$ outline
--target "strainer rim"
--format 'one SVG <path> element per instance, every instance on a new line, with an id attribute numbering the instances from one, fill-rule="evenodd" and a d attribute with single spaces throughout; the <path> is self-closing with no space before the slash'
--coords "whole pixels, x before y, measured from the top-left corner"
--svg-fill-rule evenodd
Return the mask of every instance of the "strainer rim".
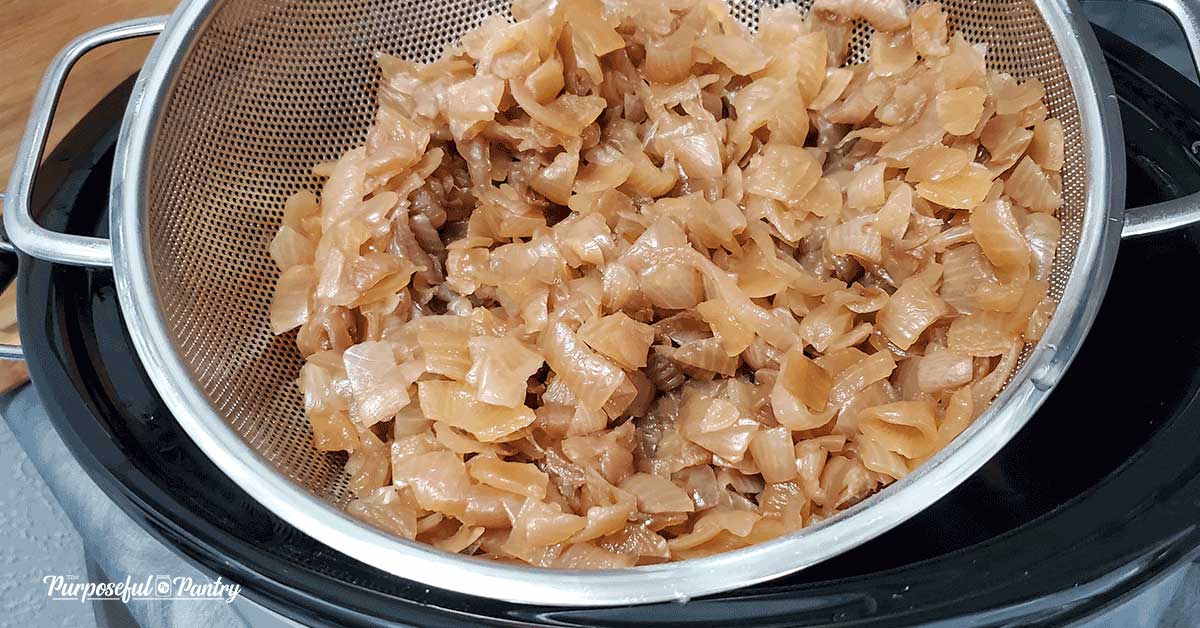
<path id="1" fill-rule="evenodd" d="M 459 593 L 519 603 L 558 606 L 622 605 L 678 600 L 725 591 L 784 576 L 841 553 L 892 528 L 937 501 L 989 460 L 1028 420 L 1065 371 L 1097 313 L 1115 259 L 1124 207 L 1124 152 L 1114 90 L 1094 35 L 1075 0 L 1032 0 L 1047 23 L 1072 84 L 1088 158 L 1086 206 L 1078 250 L 1059 307 L 1043 339 L 1005 390 L 962 436 L 908 476 L 828 520 L 766 543 L 704 558 L 617 570 L 586 572 L 510 566 L 451 554 L 387 534 L 355 519 L 293 482 L 246 444 L 224 420 L 195 383 L 170 336 L 154 286 L 145 221 L 150 154 L 178 68 L 222 0 L 185 0 L 172 16 L 137 79 L 117 143 L 110 199 L 115 275 L 120 304 L 133 343 L 163 401 L 199 448 L 242 489 L 296 529 L 348 556 L 395 575 Z"/>

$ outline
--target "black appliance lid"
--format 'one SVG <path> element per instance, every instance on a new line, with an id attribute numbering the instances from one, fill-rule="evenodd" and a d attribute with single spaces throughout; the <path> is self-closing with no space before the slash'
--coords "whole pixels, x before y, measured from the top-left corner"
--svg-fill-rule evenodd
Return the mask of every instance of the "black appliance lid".
<path id="1" fill-rule="evenodd" d="M 571 609 L 510 605 L 431 589 L 360 564 L 299 533 L 246 496 L 197 449 L 156 396 L 124 329 L 110 272 L 58 266 L 22 257 L 19 291 L 23 337 L 33 378 L 60 435 L 100 487 L 141 525 L 208 572 L 239 582 L 250 598 L 304 623 L 425 625 L 506 624 L 637 626 L 746 625 L 898 625 L 955 619 L 955 625 L 1052 624 L 1087 615 L 1116 602 L 1196 552 L 1200 540 L 1200 399 L 1200 327 L 1172 320 L 1181 287 L 1170 270 L 1200 266 L 1199 229 L 1123 243 L 1115 274 L 1099 318 L 1067 376 L 1024 430 L 972 478 L 916 518 L 861 547 L 794 576 L 725 594 L 690 601 L 625 608 Z M 1129 203 L 1137 206 L 1200 189 L 1200 163 L 1191 146 L 1200 135 L 1200 89 L 1133 45 L 1101 30 L 1099 36 L 1120 97 L 1129 160 Z M 129 89 L 127 82 L 90 113 L 50 157 L 39 174 L 34 198 L 43 225 L 75 233 L 107 235 L 106 206 L 113 144 Z"/>

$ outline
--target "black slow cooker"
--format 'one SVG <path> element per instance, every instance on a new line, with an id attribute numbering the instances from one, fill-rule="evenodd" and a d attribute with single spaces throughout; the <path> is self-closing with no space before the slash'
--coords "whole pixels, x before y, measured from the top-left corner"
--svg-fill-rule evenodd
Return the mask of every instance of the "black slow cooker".
<path id="1" fill-rule="evenodd" d="M 1064 380 L 1026 428 L 973 477 L 919 516 L 868 544 L 789 578 L 706 598 L 637 607 L 585 609 L 510 605 L 427 588 L 360 564 L 303 535 L 257 504 L 211 464 L 168 413 L 142 368 L 122 323 L 111 271 L 76 268 L 22 258 L 18 289 L 23 341 L 32 377 L 59 434 L 98 485 L 143 527 L 204 571 L 241 584 L 243 595 L 287 617 L 310 625 L 795 626 L 891 626 L 943 622 L 956 626 L 1057 625 L 1093 615 L 1125 600 L 1200 551 L 1200 327 L 1187 320 L 1187 280 L 1200 264 L 1200 228 L 1151 239 L 1125 241 L 1098 321 Z M 1098 28 L 1120 101 L 1128 159 L 1128 205 L 1141 206 L 1200 189 L 1200 88 L 1140 49 Z M 131 84 L 125 83 L 95 108 L 51 155 L 39 173 L 33 199 L 43 225 L 72 233 L 107 236 L 106 204 L 114 142 Z M 16 272 L 9 258 L 0 279 Z"/>

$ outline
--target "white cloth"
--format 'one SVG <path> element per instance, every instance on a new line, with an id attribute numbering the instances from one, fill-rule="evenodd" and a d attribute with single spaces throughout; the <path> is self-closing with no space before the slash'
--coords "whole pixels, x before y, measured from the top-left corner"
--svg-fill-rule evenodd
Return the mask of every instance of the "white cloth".
<path id="1" fill-rule="evenodd" d="M 108 498 L 102 492 L 68 451 L 65 444 L 53 428 L 43 406 L 32 386 L 27 386 L 16 393 L 0 396 L 0 413 L 82 538 L 88 558 L 97 564 L 112 582 L 124 581 L 127 575 L 137 582 L 153 575 L 190 577 L 198 583 L 211 580 L 154 539 Z M 147 628 L 203 627 L 222 628 L 248 628 L 236 609 L 222 602 L 206 600 L 167 601 L 135 600 L 128 605 L 128 609 L 140 626 Z M 77 573 L 78 580 L 88 580 L 87 573 Z M 233 605 L 245 604 L 244 599 Z"/>

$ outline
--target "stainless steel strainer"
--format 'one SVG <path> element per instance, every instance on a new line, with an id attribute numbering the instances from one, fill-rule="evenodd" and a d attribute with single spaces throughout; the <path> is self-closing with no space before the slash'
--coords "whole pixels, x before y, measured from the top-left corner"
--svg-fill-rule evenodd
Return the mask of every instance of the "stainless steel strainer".
<path id="1" fill-rule="evenodd" d="M 384 534 L 340 512 L 348 496 L 343 455 L 317 452 L 294 381 L 302 362 L 291 337 L 270 334 L 267 309 L 277 271 L 266 250 L 280 223 L 285 199 L 299 188 L 318 188 L 309 169 L 361 143 L 373 118 L 376 50 L 427 62 L 486 16 L 507 10 L 507 0 L 187 0 L 169 19 L 157 18 L 119 24 L 82 36 L 61 53 L 44 80 L 10 185 L 4 223 L 15 246 L 28 255 L 68 264 L 114 267 L 123 314 L 141 359 L 174 416 L 209 457 L 242 488 L 285 521 L 340 552 L 398 576 L 469 594 L 515 602 L 560 605 L 626 604 L 686 598 L 745 586 L 802 569 L 875 537 L 931 504 L 980 467 L 1025 423 L 1060 378 L 1086 334 L 1104 294 L 1120 237 L 1155 232 L 1200 220 L 1200 196 L 1124 213 L 1124 157 L 1115 95 L 1101 53 L 1079 8 L 1072 0 L 943 0 L 953 27 L 973 42 L 987 42 L 989 66 L 1024 78 L 1037 76 L 1046 87 L 1048 107 L 1065 129 L 1063 236 L 1051 287 L 1061 303 L 1042 342 L 1023 357 L 1021 368 L 993 406 L 962 436 L 918 471 L 832 519 L 773 542 L 709 558 L 608 572 L 564 572 L 505 566 L 445 553 Z M 47 232 L 29 214 L 29 193 L 62 82 L 74 61 L 99 44 L 162 32 L 137 82 L 121 130 L 111 182 L 111 241 Z M 1181 0 L 1155 0 L 1181 20 L 1196 55 L 1200 39 L 1200 11 Z M 731 5 L 736 18 L 753 28 L 760 1 L 738 0 Z M 854 31 L 852 63 L 866 59 L 870 29 L 863 23 Z"/>

